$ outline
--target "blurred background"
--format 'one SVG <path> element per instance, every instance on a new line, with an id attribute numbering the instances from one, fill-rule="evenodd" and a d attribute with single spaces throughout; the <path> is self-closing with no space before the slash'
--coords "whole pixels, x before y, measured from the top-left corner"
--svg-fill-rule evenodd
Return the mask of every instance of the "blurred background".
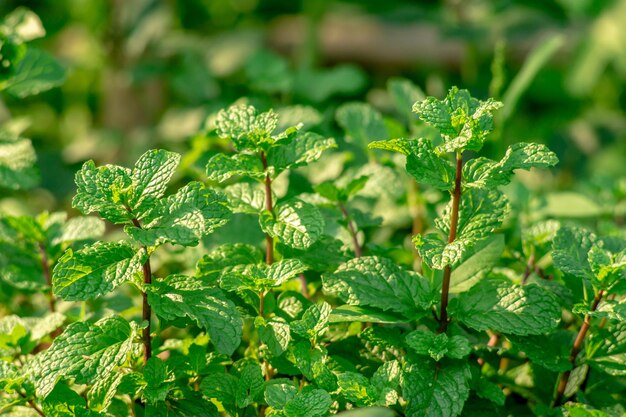
<path id="1" fill-rule="evenodd" d="M 506 103 L 486 153 L 499 160 L 508 144 L 522 140 L 546 143 L 562 160 L 552 176 L 540 177 L 556 190 L 568 190 L 564 206 L 585 207 L 587 213 L 600 213 L 604 207 L 624 206 L 626 191 L 626 24 L 626 0 L 382 0 L 132 0 L 1 0 L 0 17 L 23 5 L 39 15 L 47 34 L 31 43 L 58 58 L 68 71 L 62 86 L 32 97 L 1 96 L 0 119 L 24 124 L 24 136 L 33 139 L 41 175 L 40 187 L 26 193 L 28 210 L 67 208 L 74 191 L 73 174 L 85 160 L 129 165 L 148 148 L 163 147 L 185 153 L 183 167 L 200 172 L 212 146 L 206 135 L 207 117 L 244 96 L 261 109 L 298 105 L 299 116 L 341 143 L 344 133 L 334 117 L 338 106 L 349 101 L 367 102 L 381 113 L 389 134 L 403 131 L 397 120 L 412 120 L 410 102 L 396 103 L 401 97 L 442 96 L 452 84 L 467 89 L 478 98 L 494 97 Z M 8 211 L 19 199 L 7 198 L 1 202 Z M 394 94 L 394 88 L 403 88 L 411 94 Z M 24 192 L 7 192 L 9 196 L 25 197 Z"/>

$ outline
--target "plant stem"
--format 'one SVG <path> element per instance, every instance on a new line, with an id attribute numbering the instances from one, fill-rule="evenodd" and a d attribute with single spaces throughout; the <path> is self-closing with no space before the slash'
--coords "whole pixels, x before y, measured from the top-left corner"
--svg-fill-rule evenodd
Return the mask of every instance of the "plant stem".
<path id="1" fill-rule="evenodd" d="M 356 228 L 344 204 L 339 202 L 339 207 L 347 223 L 350 234 L 352 239 L 355 255 L 356 258 L 360 258 L 362 256 L 362 252 L 361 248 L 359 244 L 357 235 Z"/>
<path id="2" fill-rule="evenodd" d="M 456 164 L 455 185 L 452 197 L 452 204 L 451 219 L 448 240 L 448 244 L 452 243 L 456 238 L 458 223 L 459 210 L 461 194 L 462 170 L 462 152 L 456 152 Z M 447 309 L 449 294 L 449 290 L 451 273 L 451 269 L 450 265 L 445 265 L 442 287 L 440 315 L 439 313 L 440 325 L 438 331 L 440 333 L 445 333 L 447 330 L 448 322 Z"/>
<path id="3" fill-rule="evenodd" d="M 37 405 L 32 399 L 28 399 L 27 402 L 32 409 L 38 414 L 43 417 L 46 417 L 44 413 Z M 21 397 L 25 399 L 27 398 L 26 395 L 19 391 L 16 391 Z"/>
<path id="4" fill-rule="evenodd" d="M 273 212 L 272 191 L 271 187 L 272 183 L 269 173 L 267 171 L 268 166 L 266 156 L 264 152 L 260 152 L 260 156 L 262 163 L 264 171 L 266 171 L 265 180 L 265 209 L 268 211 Z M 274 260 L 273 245 L 273 239 L 270 235 L 266 233 L 266 262 L 268 265 L 272 264 Z"/>
<path id="5" fill-rule="evenodd" d="M 576 359 L 579 353 L 582 348 L 585 337 L 590 327 L 591 317 L 590 315 L 586 315 L 576 338 L 570 354 L 569 360 L 573 368 L 575 365 Z M 571 369 L 562 374 L 557 389 L 553 404 L 553 408 L 561 404 L 569 378 L 571 374 Z M 604 294 L 604 290 L 599 290 L 595 298 L 591 307 L 592 312 L 596 310 Z"/>
<path id="6" fill-rule="evenodd" d="M 144 365 L 152 357 L 151 336 L 151 307 L 148 302 L 147 292 L 143 289 L 142 294 L 142 320 L 147 322 L 147 326 L 142 331 L 142 339 L 144 350 Z M 151 284 L 152 275 L 149 255 L 143 265 L 143 281 L 145 285 Z M 141 225 L 137 219 L 133 217 L 132 221 L 134 226 L 141 229 Z M 143 248 L 147 250 L 146 246 L 142 246 Z"/>

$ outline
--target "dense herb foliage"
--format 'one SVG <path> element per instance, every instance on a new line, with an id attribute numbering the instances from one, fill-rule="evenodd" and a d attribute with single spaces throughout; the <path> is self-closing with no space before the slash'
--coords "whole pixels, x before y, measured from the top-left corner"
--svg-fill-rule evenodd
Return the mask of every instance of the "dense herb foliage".
<path id="1" fill-rule="evenodd" d="M 0 312 L 0 414 L 11 416 L 233 416 L 320 417 L 339 413 L 348 417 L 433 416 L 609 416 L 625 414 L 626 388 L 626 237 L 622 226 L 608 222 L 596 230 L 529 207 L 516 192 L 516 173 L 526 170 L 543 177 L 560 161 L 543 143 L 513 142 L 496 160 L 481 155 L 497 125 L 502 102 L 473 98 L 468 90 L 451 87 L 444 98 L 426 97 L 409 80 L 393 80 L 388 94 L 396 99 L 398 120 L 388 119 L 367 103 L 343 103 L 325 123 L 337 122 L 342 139 L 331 138 L 316 127 L 324 116 L 313 108 L 295 105 L 261 111 L 245 98 L 210 115 L 198 137 L 204 144 L 202 157 L 157 148 L 141 154 L 132 167 L 86 161 L 75 175 L 74 211 L 21 215 L 0 214 L 0 288 L 12 297 Z M 0 91 L 20 98 L 54 87 L 63 80 L 64 69 L 54 59 L 27 45 L 41 25 L 34 13 L 19 8 L 0 25 Z M 0 126 L 0 188 L 28 189 L 37 183 L 34 151 L 29 141 Z M 389 224 L 411 244 L 393 246 L 380 224 Z M 13 313 L 13 303 L 31 303 L 40 314 L 25 316 Z M 361 157 L 362 163 L 345 168 L 345 147 Z M 291 87 L 261 84 L 285 92 Z"/>

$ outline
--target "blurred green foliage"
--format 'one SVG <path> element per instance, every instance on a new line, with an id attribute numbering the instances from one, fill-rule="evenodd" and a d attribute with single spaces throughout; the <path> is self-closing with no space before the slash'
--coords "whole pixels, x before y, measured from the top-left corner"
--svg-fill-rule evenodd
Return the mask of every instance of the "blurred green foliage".
<path id="1" fill-rule="evenodd" d="M 68 70 L 64 85 L 31 98 L 2 95 L 0 120 L 20 125 L 25 136 L 33 139 L 42 176 L 41 187 L 29 195 L 24 206 L 10 199 L 2 203 L 21 213 L 66 207 L 73 190 L 72 176 L 83 160 L 129 163 L 146 149 L 161 146 L 187 153 L 187 168 L 200 167 L 210 157 L 210 144 L 198 137 L 209 115 L 243 97 L 262 110 L 296 104 L 314 120 L 318 132 L 344 140 L 333 116 L 339 104 L 346 101 L 367 101 L 382 113 L 391 136 L 398 131 L 387 116 L 399 116 L 386 86 L 391 77 L 407 78 L 429 95 L 442 96 L 448 85 L 462 85 L 480 97 L 494 96 L 505 101 L 505 110 L 497 125 L 496 136 L 502 140 L 488 142 L 487 153 L 501 154 L 508 144 L 518 140 L 541 141 L 556 151 L 561 161 L 549 189 L 578 187 L 582 193 L 595 189 L 615 188 L 614 198 L 623 199 L 626 170 L 626 118 L 624 114 L 626 67 L 626 27 L 620 23 L 626 19 L 626 0 L 520 0 L 424 1 L 398 0 L 379 2 L 336 0 L 313 1 L 245 0 L 130 1 L 10 0 L 0 3 L 0 17 L 24 5 L 41 17 L 46 35 L 31 42 L 33 46 L 58 58 Z M 368 156 L 348 145 L 356 165 Z"/>

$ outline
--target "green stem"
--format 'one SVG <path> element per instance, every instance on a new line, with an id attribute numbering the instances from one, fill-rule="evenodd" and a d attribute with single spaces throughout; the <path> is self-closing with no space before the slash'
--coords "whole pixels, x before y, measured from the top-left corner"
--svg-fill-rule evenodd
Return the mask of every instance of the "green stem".
<path id="1" fill-rule="evenodd" d="M 584 340 L 591 324 L 591 316 L 586 314 L 582 325 L 578 333 L 573 346 L 571 350 L 569 360 L 573 370 L 577 356 L 582 348 Z M 553 403 L 553 407 L 559 406 L 562 402 L 566 387 L 571 374 L 571 369 L 562 374 L 558 384 L 557 389 Z M 599 290 L 594 299 L 591 309 L 592 312 L 596 310 L 604 294 L 604 290 Z"/>
<path id="2" fill-rule="evenodd" d="M 462 152 L 456 152 L 456 164 L 455 185 L 452 196 L 452 204 L 451 219 L 448 240 L 448 244 L 452 243 L 456 238 L 458 223 L 459 210 L 461 194 L 462 176 Z M 447 306 L 448 306 L 451 269 L 450 265 L 445 265 L 442 287 L 440 312 L 439 316 L 440 324 L 438 331 L 440 333 L 444 333 L 447 331 L 448 321 Z"/>

